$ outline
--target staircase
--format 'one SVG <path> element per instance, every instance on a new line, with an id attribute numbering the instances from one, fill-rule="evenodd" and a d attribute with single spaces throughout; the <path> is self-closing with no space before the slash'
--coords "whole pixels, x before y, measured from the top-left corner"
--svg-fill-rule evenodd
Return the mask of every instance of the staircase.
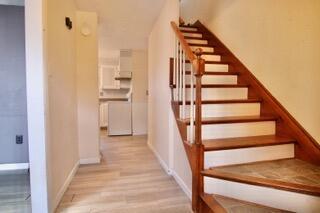
<path id="1" fill-rule="evenodd" d="M 170 59 L 170 85 L 172 92 L 172 106 L 178 127 L 192 171 L 192 208 L 196 212 L 320 212 L 320 146 L 253 75 L 219 39 L 198 21 L 191 26 L 171 24 L 176 37 L 174 58 Z"/>

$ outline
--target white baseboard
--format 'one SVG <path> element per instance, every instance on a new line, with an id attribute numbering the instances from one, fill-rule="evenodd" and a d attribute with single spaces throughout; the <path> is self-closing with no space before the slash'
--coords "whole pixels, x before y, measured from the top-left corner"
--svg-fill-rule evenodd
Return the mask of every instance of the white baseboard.
<path id="1" fill-rule="evenodd" d="M 63 185 L 60 189 L 57 195 L 56 196 L 56 197 L 53 204 L 54 204 L 53 207 L 54 211 L 53 211 L 54 213 L 59 204 L 63 196 L 71 182 L 75 175 L 79 167 L 79 162 L 77 162 L 74 166 L 70 173 L 69 174 Z"/>
<path id="2" fill-rule="evenodd" d="M 29 169 L 29 163 L 17 163 L 13 164 L 0 164 L 0 171 L 8 171 L 21 170 L 25 170 Z"/>
<path id="3" fill-rule="evenodd" d="M 93 158 L 80 159 L 80 165 L 95 164 L 99 164 L 101 160 L 101 159 L 100 155 L 99 157 Z"/>
<path id="4" fill-rule="evenodd" d="M 163 160 L 159 154 L 154 148 L 151 144 L 151 143 L 148 142 L 148 147 L 150 148 L 157 158 L 161 165 L 168 175 L 173 176 L 175 180 L 177 183 L 185 193 L 190 200 L 191 200 L 192 196 L 192 192 L 191 191 L 187 186 L 185 183 L 175 171 L 170 169 L 169 167 Z"/>
<path id="5" fill-rule="evenodd" d="M 166 164 L 159 154 L 154 148 L 151 143 L 150 144 L 148 140 L 148 146 L 150 149 L 154 154 L 157 158 L 159 162 L 162 167 L 166 172 L 168 175 L 172 175 L 172 172 L 168 165 Z"/>
<path id="6" fill-rule="evenodd" d="M 178 184 L 182 189 L 190 200 L 192 199 L 192 193 L 191 191 L 185 183 L 175 171 L 172 171 L 172 175 Z"/>
<path id="7" fill-rule="evenodd" d="M 19 6 L 23 6 L 25 5 L 24 0 L 0 0 L 0 5 L 8 5 Z"/>

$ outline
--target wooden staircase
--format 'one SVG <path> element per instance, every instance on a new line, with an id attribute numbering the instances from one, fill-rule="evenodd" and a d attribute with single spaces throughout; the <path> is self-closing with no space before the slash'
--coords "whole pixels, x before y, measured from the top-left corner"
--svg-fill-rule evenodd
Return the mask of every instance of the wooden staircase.
<path id="1" fill-rule="evenodd" d="M 320 212 L 320 146 L 268 91 L 219 39 L 198 21 L 191 26 L 171 24 L 176 37 L 174 58 L 170 58 L 170 85 L 172 92 L 172 106 L 178 127 L 192 171 L 192 207 L 195 212 Z"/>

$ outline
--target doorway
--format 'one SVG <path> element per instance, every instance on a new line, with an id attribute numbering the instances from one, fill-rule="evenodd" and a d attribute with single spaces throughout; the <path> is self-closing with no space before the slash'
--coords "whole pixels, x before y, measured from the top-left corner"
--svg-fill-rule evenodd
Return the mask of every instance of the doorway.
<path id="1" fill-rule="evenodd" d="M 25 30 L 25 18 L 23 5 L 0 5 L 0 191 L 1 197 L 0 208 L 0 212 L 31 212 L 31 200 L 29 166 L 28 133 L 26 83 Z"/>

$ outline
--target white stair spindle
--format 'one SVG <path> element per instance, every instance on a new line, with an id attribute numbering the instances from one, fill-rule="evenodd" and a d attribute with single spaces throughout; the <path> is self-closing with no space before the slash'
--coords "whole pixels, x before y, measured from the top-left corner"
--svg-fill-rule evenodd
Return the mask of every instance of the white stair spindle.
<path id="1" fill-rule="evenodd" d="M 173 76 L 174 81 L 173 84 L 177 86 L 178 78 L 177 69 L 177 65 L 178 49 L 178 40 L 176 36 L 175 35 L 174 54 L 174 78 Z M 177 90 L 174 90 L 174 99 L 176 100 L 178 99 L 178 95 Z"/>
<path id="2" fill-rule="evenodd" d="M 180 52 L 179 54 L 180 48 L 180 43 L 178 39 L 177 44 L 177 65 L 176 69 L 177 75 L 176 90 L 175 88 L 177 95 L 177 100 L 175 101 L 179 101 L 180 97 L 179 91 L 180 85 L 180 76 L 181 78 L 180 73 L 180 58 L 179 56 Z"/>
<path id="3" fill-rule="evenodd" d="M 186 102 L 186 66 L 185 59 L 186 61 L 185 52 L 183 52 L 183 58 L 182 56 L 183 64 L 182 62 L 183 66 L 182 65 L 183 72 L 183 76 L 182 74 L 183 81 L 182 102 L 182 118 L 185 118 L 185 114 Z"/>
<path id="4" fill-rule="evenodd" d="M 193 66 L 191 66 L 190 83 L 190 122 L 189 135 L 189 139 L 190 143 L 194 144 L 194 81 Z"/>
<path id="5" fill-rule="evenodd" d="M 182 56 L 183 52 L 181 43 L 180 43 L 179 58 L 180 63 L 179 70 L 180 81 L 179 82 L 179 101 L 182 101 L 182 76 L 183 78 L 182 73 L 182 65 L 183 67 Z"/>

